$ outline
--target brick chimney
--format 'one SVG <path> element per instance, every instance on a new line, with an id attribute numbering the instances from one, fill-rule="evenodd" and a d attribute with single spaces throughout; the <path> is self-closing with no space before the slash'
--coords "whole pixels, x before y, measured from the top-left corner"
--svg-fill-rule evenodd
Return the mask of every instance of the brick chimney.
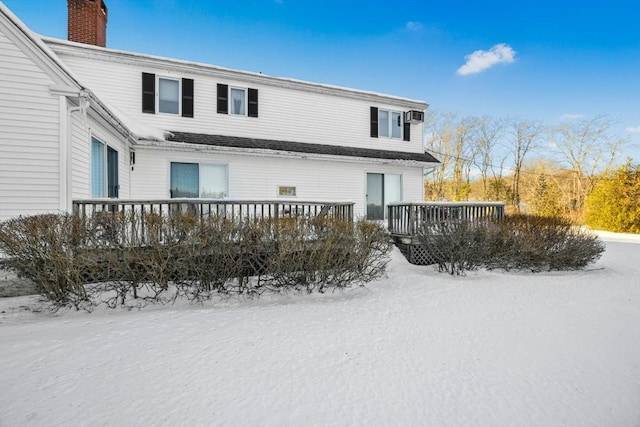
<path id="1" fill-rule="evenodd" d="M 103 47 L 107 46 L 106 45 L 107 8 L 103 0 L 67 0 L 68 10 L 68 40 Z"/>

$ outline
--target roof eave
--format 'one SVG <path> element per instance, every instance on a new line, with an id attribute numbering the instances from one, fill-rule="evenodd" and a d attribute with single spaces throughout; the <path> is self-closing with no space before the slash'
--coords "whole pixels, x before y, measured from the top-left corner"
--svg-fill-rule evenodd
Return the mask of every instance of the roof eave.
<path id="1" fill-rule="evenodd" d="M 140 149 L 152 149 L 172 151 L 182 151 L 187 150 L 197 152 L 218 152 L 239 155 L 251 154 L 268 157 L 305 159 L 318 160 L 324 160 L 361 163 L 373 163 L 387 165 L 416 166 L 425 168 L 438 166 L 439 162 L 432 162 L 413 160 L 395 159 L 391 159 L 357 156 L 311 153 L 303 153 L 294 151 L 266 149 L 262 148 L 245 148 L 183 142 L 166 141 L 139 140 L 137 146 Z"/>

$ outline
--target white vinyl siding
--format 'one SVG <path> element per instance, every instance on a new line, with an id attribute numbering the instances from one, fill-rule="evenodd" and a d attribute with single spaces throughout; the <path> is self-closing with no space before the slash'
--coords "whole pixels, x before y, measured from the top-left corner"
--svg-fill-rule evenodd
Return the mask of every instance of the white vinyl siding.
<path id="1" fill-rule="evenodd" d="M 59 112 L 59 98 L 49 94 L 49 85 L 54 83 L 35 62 L 20 50 L 10 39 L 0 32 L 0 220 L 21 214 L 26 215 L 60 210 L 60 158 L 59 141 L 60 135 Z"/>
<path id="2" fill-rule="evenodd" d="M 79 113 L 75 113 L 71 115 L 72 157 L 71 173 L 72 181 L 72 199 L 83 199 L 92 197 L 91 184 L 91 154 L 92 136 L 98 139 L 118 152 L 118 179 L 119 183 L 118 198 L 128 198 L 129 190 L 129 177 L 130 171 L 128 147 L 120 135 L 109 131 L 102 122 L 94 119 L 91 114 L 85 121 Z"/>
<path id="3" fill-rule="evenodd" d="M 78 56 L 76 51 L 85 49 L 51 44 L 51 46 L 86 84 L 100 89 L 99 93 L 109 103 L 133 118 L 152 126 L 162 129 L 209 134 L 215 134 L 323 144 L 420 153 L 424 151 L 422 141 L 423 123 L 411 124 L 411 141 L 407 142 L 399 138 L 385 138 L 371 139 L 370 134 L 370 106 L 375 105 L 381 109 L 400 112 L 416 109 L 423 110 L 424 105 L 396 104 L 392 98 L 382 98 L 376 101 L 339 96 L 332 92 L 320 93 L 270 85 L 267 77 L 249 81 L 231 71 L 226 72 L 193 67 L 191 72 L 184 66 L 171 71 L 171 67 L 160 61 L 155 69 L 147 63 L 143 67 L 132 60 L 113 61 L 101 51 L 91 48 L 91 56 Z M 194 104 L 195 116 L 187 120 L 174 114 L 143 114 L 140 107 L 141 72 L 155 73 L 170 78 L 191 77 L 195 82 Z M 253 118 L 217 113 L 217 84 L 225 84 L 230 88 L 256 88 L 259 92 L 259 118 Z M 67 49 L 76 53 L 72 55 L 66 54 Z"/>
<path id="4" fill-rule="evenodd" d="M 402 176 L 402 193 L 404 200 L 423 200 L 422 168 L 350 162 L 325 161 L 308 159 L 269 157 L 260 155 L 178 151 L 160 151 L 145 147 L 138 147 L 136 153 L 136 165 L 132 179 L 131 198 L 157 199 L 168 198 L 170 185 L 170 162 L 226 164 L 228 173 L 228 199 L 261 200 L 274 200 L 279 198 L 278 189 L 284 182 L 288 186 L 296 188 L 296 198 L 300 200 L 339 201 L 352 201 L 356 203 L 356 216 L 365 216 L 366 173 L 398 174 Z"/>
<path id="5" fill-rule="evenodd" d="M 72 198 L 75 199 L 87 198 L 91 197 L 90 190 L 90 160 L 91 136 L 80 114 L 73 114 L 70 119 L 71 123 L 71 129 L 70 129 L 72 144 L 71 176 L 72 182 Z"/>

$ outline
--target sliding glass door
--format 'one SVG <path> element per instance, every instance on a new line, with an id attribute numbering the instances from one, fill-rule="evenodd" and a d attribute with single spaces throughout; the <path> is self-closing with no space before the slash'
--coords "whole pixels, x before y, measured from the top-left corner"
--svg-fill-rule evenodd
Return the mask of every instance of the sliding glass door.
<path id="1" fill-rule="evenodd" d="M 402 182 L 400 174 L 389 174 L 367 173 L 366 208 L 366 218 L 369 220 L 383 220 L 385 216 L 386 206 L 389 203 L 402 200 Z"/>
<path id="2" fill-rule="evenodd" d="M 108 197 L 116 199 L 119 195 L 118 152 L 114 149 L 92 136 L 91 145 L 91 196 L 97 198 Z"/>

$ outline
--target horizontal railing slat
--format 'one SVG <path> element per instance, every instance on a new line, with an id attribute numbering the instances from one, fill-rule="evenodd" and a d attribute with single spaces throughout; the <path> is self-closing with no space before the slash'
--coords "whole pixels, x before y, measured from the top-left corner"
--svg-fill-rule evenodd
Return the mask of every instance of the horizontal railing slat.
<path id="1" fill-rule="evenodd" d="M 413 202 L 409 203 L 395 202 L 388 205 L 388 229 L 392 236 L 415 236 L 422 225 L 432 223 L 448 221 L 477 221 L 491 219 L 499 220 L 503 218 L 505 204 L 501 202 Z"/>

